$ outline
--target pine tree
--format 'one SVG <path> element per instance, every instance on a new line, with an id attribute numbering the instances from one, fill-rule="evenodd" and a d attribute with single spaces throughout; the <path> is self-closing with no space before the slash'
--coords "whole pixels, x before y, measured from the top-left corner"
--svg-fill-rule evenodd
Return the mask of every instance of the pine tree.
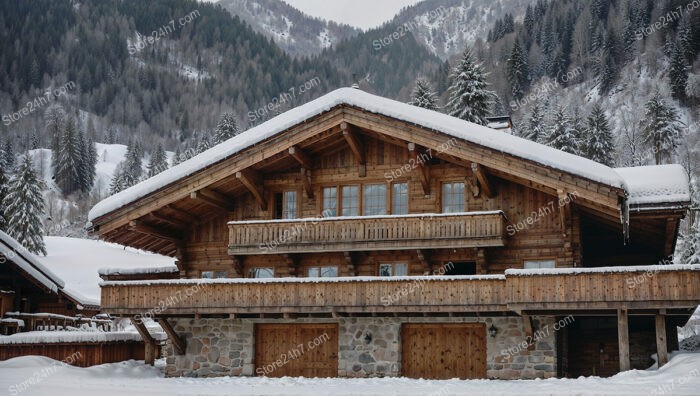
<path id="1" fill-rule="evenodd" d="M 689 234 L 681 237 L 677 245 L 675 259 L 675 263 L 680 264 L 700 264 L 700 227 L 697 223 L 692 225 Z"/>
<path id="2" fill-rule="evenodd" d="M 420 78 L 416 81 L 409 104 L 427 109 L 436 111 L 439 109 L 437 96 L 431 84 L 426 79 Z"/>
<path id="3" fill-rule="evenodd" d="M 507 78 L 510 83 L 513 96 L 516 99 L 521 99 L 526 88 L 529 76 L 527 61 L 525 54 L 520 44 L 519 40 L 516 39 L 507 62 Z"/>
<path id="4" fill-rule="evenodd" d="M 214 140 L 214 145 L 219 144 L 235 136 L 240 133 L 240 131 L 237 122 L 233 113 L 227 112 L 222 115 L 218 124 L 215 131 Z"/>
<path id="5" fill-rule="evenodd" d="M 44 208 L 44 202 L 39 181 L 33 167 L 30 156 L 26 153 L 21 160 L 15 174 L 9 182 L 6 199 L 5 216 L 8 220 L 8 234 L 31 252 L 46 255 L 46 249 L 44 244 L 42 219 L 45 215 Z"/>
<path id="6" fill-rule="evenodd" d="M 138 183 L 143 175 L 142 160 L 142 154 L 139 142 L 134 143 L 130 143 L 127 149 L 126 157 L 122 164 L 122 169 L 119 181 L 122 189 L 128 188 Z"/>
<path id="7" fill-rule="evenodd" d="M 572 125 L 572 121 L 564 106 L 558 106 L 553 118 L 550 132 L 548 136 L 548 145 L 559 150 L 573 154 L 578 155 L 581 153 L 579 140 L 576 132 Z"/>
<path id="8" fill-rule="evenodd" d="M 57 103 L 55 103 L 48 107 L 44 115 L 46 133 L 50 140 L 51 144 L 51 148 L 54 152 L 58 152 L 58 146 L 64 131 L 64 125 L 66 114 L 62 106 Z"/>
<path id="9" fill-rule="evenodd" d="M 152 154 L 147 168 L 148 170 L 147 177 L 151 177 L 167 169 L 168 165 L 166 154 L 161 144 L 160 143 Z"/>
<path id="10" fill-rule="evenodd" d="M 171 163 L 172 168 L 182 162 L 181 154 L 179 146 L 178 146 L 172 158 Z"/>
<path id="11" fill-rule="evenodd" d="M 124 176 L 123 167 L 124 161 L 123 163 L 118 164 L 113 175 L 113 177 L 110 183 L 110 194 L 113 195 L 125 189 L 124 184 Z"/>
<path id="12" fill-rule="evenodd" d="M 98 160 L 98 156 L 96 144 L 92 138 L 89 138 L 87 142 L 87 155 L 84 160 L 86 169 L 86 187 L 85 191 L 88 192 L 91 190 L 95 183 L 96 177 L 96 167 Z"/>
<path id="13" fill-rule="evenodd" d="M 210 142 L 208 133 L 204 132 L 203 132 L 201 137 L 197 145 L 195 150 L 197 154 L 199 154 L 209 149 L 211 145 Z"/>
<path id="14" fill-rule="evenodd" d="M 522 132 L 520 136 L 526 139 L 541 143 L 546 141 L 546 129 L 544 112 L 539 103 L 535 103 L 530 114 L 526 128 Z"/>
<path id="15" fill-rule="evenodd" d="M 7 232 L 8 220 L 5 214 L 6 204 L 7 200 L 6 199 L 8 191 L 8 179 L 5 174 L 4 167 L 0 166 L 0 231 Z"/>
<path id="16" fill-rule="evenodd" d="M 81 167 L 82 155 L 80 145 L 80 138 L 75 126 L 73 119 L 69 117 L 65 125 L 65 130 L 59 144 L 58 151 L 53 153 L 54 179 L 58 187 L 59 187 L 65 196 L 81 189 L 82 185 L 81 181 L 82 171 Z"/>
<path id="17" fill-rule="evenodd" d="M 494 93 L 486 88 L 490 85 L 486 81 L 487 73 L 484 72 L 480 63 L 475 62 L 474 58 L 470 49 L 466 49 L 457 66 L 454 68 L 450 77 L 452 82 L 449 91 L 449 101 L 446 107 L 449 115 L 460 118 L 467 121 L 483 125 L 487 124 L 485 117 L 489 114 L 488 111 Z"/>
<path id="18" fill-rule="evenodd" d="M 653 151 L 655 155 L 655 162 L 658 166 L 664 158 L 670 159 L 680 143 L 680 138 L 681 130 L 678 116 L 674 108 L 666 104 L 661 95 L 657 92 L 645 105 L 645 115 L 641 123 L 642 135 L 644 136 L 645 142 Z"/>
<path id="19" fill-rule="evenodd" d="M 35 150 L 39 148 L 39 140 L 37 135 L 35 131 L 32 135 L 31 140 L 31 150 Z"/>
<path id="20" fill-rule="evenodd" d="M 588 158 L 594 161 L 610 166 L 614 165 L 614 159 L 613 155 L 615 150 L 614 143 L 614 138 L 607 118 L 600 104 L 595 104 L 587 120 L 587 127 L 585 130 L 585 153 Z"/>
<path id="21" fill-rule="evenodd" d="M 4 166 L 8 169 L 13 169 L 15 164 L 15 156 L 12 142 L 9 138 L 5 143 L 3 150 L 3 158 Z"/>
<path id="22" fill-rule="evenodd" d="M 685 100 L 686 87 L 688 79 L 688 68 L 682 46 L 680 43 L 676 43 L 672 53 L 669 73 L 670 85 L 673 97 L 679 100 Z"/>

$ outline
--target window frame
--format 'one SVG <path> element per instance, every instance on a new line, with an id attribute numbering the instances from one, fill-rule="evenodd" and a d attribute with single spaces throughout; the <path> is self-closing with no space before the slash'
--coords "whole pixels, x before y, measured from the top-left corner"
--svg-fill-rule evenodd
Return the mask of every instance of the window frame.
<path id="1" fill-rule="evenodd" d="M 523 259 L 522 266 L 523 269 L 546 269 L 557 268 L 556 262 L 556 258 L 552 257 L 548 257 L 544 258 L 529 258 Z M 533 267 L 529 268 L 526 267 L 527 263 L 540 263 L 537 267 Z M 551 262 L 553 266 L 549 267 L 543 267 L 542 268 L 541 263 L 546 263 L 547 262 Z"/>
<path id="2" fill-rule="evenodd" d="M 406 261 L 397 261 L 395 262 L 380 262 L 378 266 L 378 276 L 383 277 L 405 276 L 409 276 L 409 263 Z M 398 265 L 405 267 L 405 274 L 396 275 L 396 268 Z M 387 267 L 388 265 L 391 269 L 391 275 L 382 275 L 382 267 Z"/>
<path id="3" fill-rule="evenodd" d="M 466 190 L 466 182 L 457 180 L 455 181 L 445 181 L 441 183 L 440 193 L 441 193 L 440 201 L 441 205 L 442 213 L 461 213 L 466 212 L 467 208 L 466 201 L 467 197 Z M 462 195 L 461 210 L 454 210 L 446 211 L 447 206 L 446 201 L 448 194 L 445 193 L 445 187 L 449 185 L 452 186 L 449 196 L 453 197 L 456 195 L 453 191 L 456 184 L 462 184 Z M 451 198 L 450 208 L 455 205 L 455 200 Z"/>
<path id="4" fill-rule="evenodd" d="M 386 216 L 389 212 L 387 206 L 387 197 L 388 199 L 387 184 L 385 183 L 368 183 L 362 185 L 362 216 Z M 383 209 L 383 213 L 367 214 L 368 208 L 375 208 L 375 206 L 370 206 L 367 201 L 375 199 L 377 197 L 377 202 L 380 206 L 376 208 Z M 365 194 L 370 190 L 366 187 L 378 187 L 380 192 L 383 188 L 383 197 L 381 194 L 369 196 Z"/>
<path id="5" fill-rule="evenodd" d="M 306 270 L 307 277 L 312 278 L 334 278 L 339 276 L 339 270 L 338 266 L 315 266 L 311 267 L 307 267 L 307 272 Z M 329 269 L 332 268 L 336 271 L 334 276 L 322 276 L 323 273 L 323 269 Z M 317 276 L 313 276 L 309 273 L 313 270 L 317 270 L 318 271 L 318 275 Z"/>
<path id="6" fill-rule="evenodd" d="M 250 267 L 247 272 L 247 278 L 252 279 L 266 279 L 275 278 L 275 268 L 273 267 L 264 267 L 260 266 L 262 267 Z M 271 272 L 272 276 L 268 277 L 260 277 L 254 276 L 250 277 L 251 273 L 255 273 L 257 276 L 257 271 L 260 270 L 268 270 L 268 268 Z"/>
<path id="7" fill-rule="evenodd" d="M 360 213 L 362 213 L 362 190 L 360 184 L 348 184 L 346 185 L 340 185 L 340 191 L 339 204 L 340 212 L 339 217 L 355 217 L 360 216 Z M 350 189 L 355 187 L 356 193 L 355 197 L 357 201 L 357 205 L 353 207 L 348 207 L 351 209 L 356 209 L 356 214 L 345 214 L 345 200 L 344 193 L 346 188 Z"/>
<path id="8" fill-rule="evenodd" d="M 391 183 L 391 195 L 390 199 L 391 205 L 391 215 L 405 215 L 409 214 L 410 190 L 409 192 L 410 184 L 406 181 Z M 396 197 L 405 194 L 395 194 L 395 187 L 400 185 L 406 185 L 406 191 L 405 196 L 406 198 L 405 213 L 397 213 L 396 210 L 396 200 L 395 202 Z"/>

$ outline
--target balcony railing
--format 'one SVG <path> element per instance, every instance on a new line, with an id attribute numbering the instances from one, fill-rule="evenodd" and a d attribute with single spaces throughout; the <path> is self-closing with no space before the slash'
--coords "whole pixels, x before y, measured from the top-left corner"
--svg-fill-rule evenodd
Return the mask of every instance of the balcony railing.
<path id="1" fill-rule="evenodd" d="M 653 266 L 629 268 L 612 267 L 600 269 L 510 270 L 504 275 L 458 276 L 452 277 L 430 276 L 382 278 L 378 277 L 241 279 L 202 280 L 194 279 L 130 281 L 109 281 L 102 284 L 102 307 L 105 312 L 127 315 L 154 315 L 308 313 L 406 313 L 540 311 L 610 310 L 621 308 L 638 309 L 686 309 L 700 305 L 700 265 L 687 266 Z"/>
<path id="2" fill-rule="evenodd" d="M 500 210 L 489 212 L 472 212 L 445 214 L 422 214 L 381 216 L 314 218 L 286 220 L 252 221 L 235 221 L 229 223 L 229 254 L 236 255 L 299 253 L 314 252 L 374 250 L 452 248 L 503 246 L 505 238 L 505 216 Z"/>

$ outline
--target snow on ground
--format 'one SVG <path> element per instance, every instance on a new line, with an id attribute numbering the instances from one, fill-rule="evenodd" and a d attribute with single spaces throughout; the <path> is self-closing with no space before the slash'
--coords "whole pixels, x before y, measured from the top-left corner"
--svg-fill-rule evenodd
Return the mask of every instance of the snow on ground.
<path id="1" fill-rule="evenodd" d="M 419 380 L 400 378 L 346 379 L 269 378 L 259 377 L 183 378 L 163 378 L 163 360 L 159 360 L 155 367 L 145 366 L 142 362 L 132 361 L 82 368 L 60 365 L 43 378 L 40 373 L 57 361 L 48 358 L 32 356 L 16 358 L 0 363 L 0 389 L 8 389 L 12 395 L 55 395 L 88 396 L 131 395 L 329 395 L 489 395 L 653 395 L 663 394 L 684 395 L 698 395 L 700 387 L 700 353 L 675 353 L 670 362 L 659 370 L 632 370 L 610 378 L 582 377 L 575 379 L 522 380 L 514 381 L 490 380 Z M 39 381 L 31 384 L 28 379 L 38 377 Z"/>
<path id="2" fill-rule="evenodd" d="M 100 291 L 99 284 L 101 280 L 98 273 L 99 269 L 105 267 L 117 267 L 126 269 L 135 268 L 145 268 L 174 266 L 174 258 L 167 257 L 145 252 L 115 244 L 100 241 L 65 237 L 45 237 L 48 255 L 38 259 L 47 267 L 65 282 L 67 287 L 89 298 L 99 301 L 100 297 Z"/>

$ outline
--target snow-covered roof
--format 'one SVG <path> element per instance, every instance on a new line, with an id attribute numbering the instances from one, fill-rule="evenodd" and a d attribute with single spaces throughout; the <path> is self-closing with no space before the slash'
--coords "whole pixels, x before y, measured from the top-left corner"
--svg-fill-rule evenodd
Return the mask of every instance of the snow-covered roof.
<path id="1" fill-rule="evenodd" d="M 572 275 L 596 273 L 620 273 L 649 272 L 654 273 L 664 271 L 700 271 L 700 264 L 672 264 L 668 265 L 658 264 L 657 265 L 637 266 L 621 266 L 599 267 L 556 268 L 528 269 L 505 269 L 505 276 L 530 276 L 553 275 Z"/>
<path id="2" fill-rule="evenodd" d="M 624 181 L 620 174 L 608 166 L 509 134 L 472 123 L 441 113 L 371 94 L 358 89 L 348 88 L 340 88 L 310 102 L 292 109 L 244 132 L 202 153 L 140 183 L 103 200 L 94 206 L 88 216 L 89 222 L 129 204 L 185 177 L 191 175 L 204 168 L 226 159 L 239 152 L 339 105 L 350 105 L 372 113 L 380 114 L 443 133 L 479 145 L 525 159 L 616 188 L 624 188 Z"/>
<path id="3" fill-rule="evenodd" d="M 684 169 L 681 165 L 670 165 L 644 166 L 637 167 L 619 168 L 614 170 L 622 177 L 625 182 L 625 189 L 629 195 L 629 204 L 634 205 L 642 205 L 681 202 L 690 202 L 690 191 L 688 177 Z"/>
<path id="4" fill-rule="evenodd" d="M 39 344 L 54 343 L 87 343 L 127 341 L 142 341 L 142 338 L 138 332 L 112 332 L 90 331 L 32 331 L 28 332 L 17 333 L 9 336 L 0 336 L 0 345 L 15 344 L 30 344 L 35 343 Z M 158 339 L 165 338 L 159 334 L 151 334 Z"/>
<path id="5" fill-rule="evenodd" d="M 100 276 L 127 275 L 142 275 L 151 274 L 174 273 L 180 271 L 176 266 L 172 266 L 158 267 L 150 267 L 128 268 L 115 268 L 111 267 L 101 268 L 97 271 Z"/>
<path id="6" fill-rule="evenodd" d="M 99 306 L 99 301 L 88 298 L 78 292 L 68 288 L 63 280 L 53 272 L 46 267 L 37 256 L 27 251 L 25 247 L 4 232 L 0 231 L 0 253 L 4 255 L 8 260 L 14 263 L 38 282 L 51 291 L 57 293 L 61 292 L 69 298 L 80 304 L 84 305 Z"/>

